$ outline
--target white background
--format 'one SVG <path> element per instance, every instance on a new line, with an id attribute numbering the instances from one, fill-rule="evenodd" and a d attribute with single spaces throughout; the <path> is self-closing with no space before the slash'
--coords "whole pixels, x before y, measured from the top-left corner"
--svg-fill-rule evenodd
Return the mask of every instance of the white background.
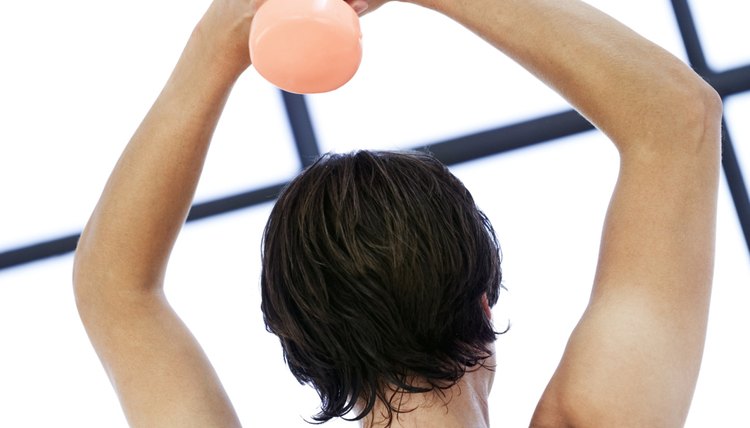
<path id="1" fill-rule="evenodd" d="M 124 3 L 42 0 L 0 3 L 0 250 L 81 230 L 116 159 L 163 84 L 207 1 L 135 0 Z M 505 292 L 494 314 L 497 323 L 510 319 L 513 328 L 497 342 L 499 369 L 491 400 L 493 426 L 524 427 L 586 302 L 594 268 L 602 219 L 617 171 L 616 152 L 601 134 L 590 133 L 453 167 L 495 225 L 504 253 Z M 567 109 L 563 100 L 473 35 L 434 13 L 395 3 L 364 19 L 365 57 L 356 79 L 338 91 L 308 99 L 323 150 L 345 151 L 358 148 L 404 148 Z M 283 364 L 277 340 L 263 329 L 258 291 L 260 234 L 271 206 L 267 204 L 187 225 L 174 251 L 167 282 L 169 298 L 207 350 L 246 426 L 305 427 L 303 419 L 316 412 L 316 397 L 310 388 L 298 385 Z M 65 256 L 0 272 L 0 427 L 126 427 L 115 396 L 76 316 L 70 282 L 71 256 Z M 688 427 L 741 426 L 745 420 L 750 354 L 746 332 L 750 322 L 750 262 L 726 185 L 722 184 L 713 304 L 704 363 L 688 423 Z M 250 70 L 238 84 L 220 124 L 198 194 L 200 201 L 292 178 L 299 166 L 278 93 Z M 748 5 L 736 0 L 695 0 L 693 4 L 711 65 L 719 71 L 750 62 L 748 18 Z M 667 0 L 635 0 L 628 2 L 598 0 L 592 2 L 683 59 L 684 53 Z M 747 174 L 750 170 L 750 94 L 726 100 L 727 119 Z M 328 426 L 354 425 L 336 420 Z"/>

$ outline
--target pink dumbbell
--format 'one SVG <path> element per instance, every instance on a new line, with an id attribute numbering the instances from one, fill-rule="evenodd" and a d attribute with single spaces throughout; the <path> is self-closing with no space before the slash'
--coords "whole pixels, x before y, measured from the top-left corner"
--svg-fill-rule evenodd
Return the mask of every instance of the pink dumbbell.
<path id="1" fill-rule="evenodd" d="M 362 56 L 361 33 L 358 14 L 344 0 L 268 0 L 259 9 L 254 17 L 249 42 L 251 59 L 257 71 L 267 80 L 278 87 L 289 92 L 309 94 L 331 91 L 338 88 L 350 80 L 358 69 Z"/>

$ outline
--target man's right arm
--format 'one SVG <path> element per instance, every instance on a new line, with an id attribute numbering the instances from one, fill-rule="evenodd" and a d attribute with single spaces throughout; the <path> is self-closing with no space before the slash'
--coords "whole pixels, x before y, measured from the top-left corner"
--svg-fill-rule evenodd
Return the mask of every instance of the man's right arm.
<path id="1" fill-rule="evenodd" d="M 561 362 L 539 404 L 531 425 L 588 427 L 677 426 L 684 424 L 699 370 L 705 336 L 713 268 L 716 203 L 719 171 L 721 102 L 713 89 L 678 59 L 593 7 L 577 0 L 411 0 L 455 19 L 518 62 L 563 96 L 615 143 L 621 156 L 620 172 L 604 225 L 599 262 L 589 305 L 570 339 Z"/>

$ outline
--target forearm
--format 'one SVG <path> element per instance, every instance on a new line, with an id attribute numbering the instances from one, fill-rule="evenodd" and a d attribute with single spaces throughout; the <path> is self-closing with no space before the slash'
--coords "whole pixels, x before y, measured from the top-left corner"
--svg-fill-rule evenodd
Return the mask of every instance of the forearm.
<path id="1" fill-rule="evenodd" d="M 609 136 L 622 151 L 626 151 L 636 144 L 643 145 L 664 139 L 662 133 L 674 137 L 674 130 L 685 130 L 685 125 L 675 120 L 691 121 L 691 115 L 674 115 L 675 108 L 686 110 L 707 99 L 713 102 L 710 88 L 682 62 L 661 48 L 640 36 L 609 16 L 577 0 L 408 0 L 442 13 L 461 23 L 523 66 L 563 96 L 578 110 Z M 652 131 L 648 142 L 635 133 L 638 129 Z M 702 111 L 695 111 L 694 120 L 702 120 Z"/>
<path id="2" fill-rule="evenodd" d="M 214 60 L 212 46 L 200 32 L 196 31 L 189 40 L 168 82 L 123 152 L 85 229 L 78 246 L 76 261 L 77 287 L 90 283 L 103 288 L 117 283 L 119 287 L 148 288 L 160 286 L 168 256 L 189 209 L 213 132 L 238 72 L 223 66 Z"/>

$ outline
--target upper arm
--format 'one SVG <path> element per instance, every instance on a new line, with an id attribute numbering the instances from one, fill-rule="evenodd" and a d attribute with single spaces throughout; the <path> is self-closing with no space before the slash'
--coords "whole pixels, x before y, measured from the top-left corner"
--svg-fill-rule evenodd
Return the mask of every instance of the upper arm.
<path id="1" fill-rule="evenodd" d="M 241 426 L 216 374 L 197 341 L 169 305 L 161 291 L 147 292 L 123 291 L 108 293 L 105 287 L 87 287 L 79 281 L 76 285 L 76 297 L 80 315 L 89 336 L 106 370 L 130 425 L 134 427 L 222 427 Z"/>
<path id="2" fill-rule="evenodd" d="M 679 130 L 680 115 L 690 116 L 692 106 L 685 106 L 685 111 L 675 111 L 675 124 L 664 123 L 666 128 L 673 127 L 676 140 L 662 142 L 663 150 L 622 153 L 621 170 L 605 221 L 596 276 L 589 305 L 571 336 L 561 361 L 540 402 L 532 422 L 533 426 L 669 427 L 682 425 L 687 415 L 700 365 L 705 337 L 713 267 L 716 200 L 718 183 L 720 106 L 709 96 L 701 108 L 705 116 L 703 121 L 686 121 Z"/>

